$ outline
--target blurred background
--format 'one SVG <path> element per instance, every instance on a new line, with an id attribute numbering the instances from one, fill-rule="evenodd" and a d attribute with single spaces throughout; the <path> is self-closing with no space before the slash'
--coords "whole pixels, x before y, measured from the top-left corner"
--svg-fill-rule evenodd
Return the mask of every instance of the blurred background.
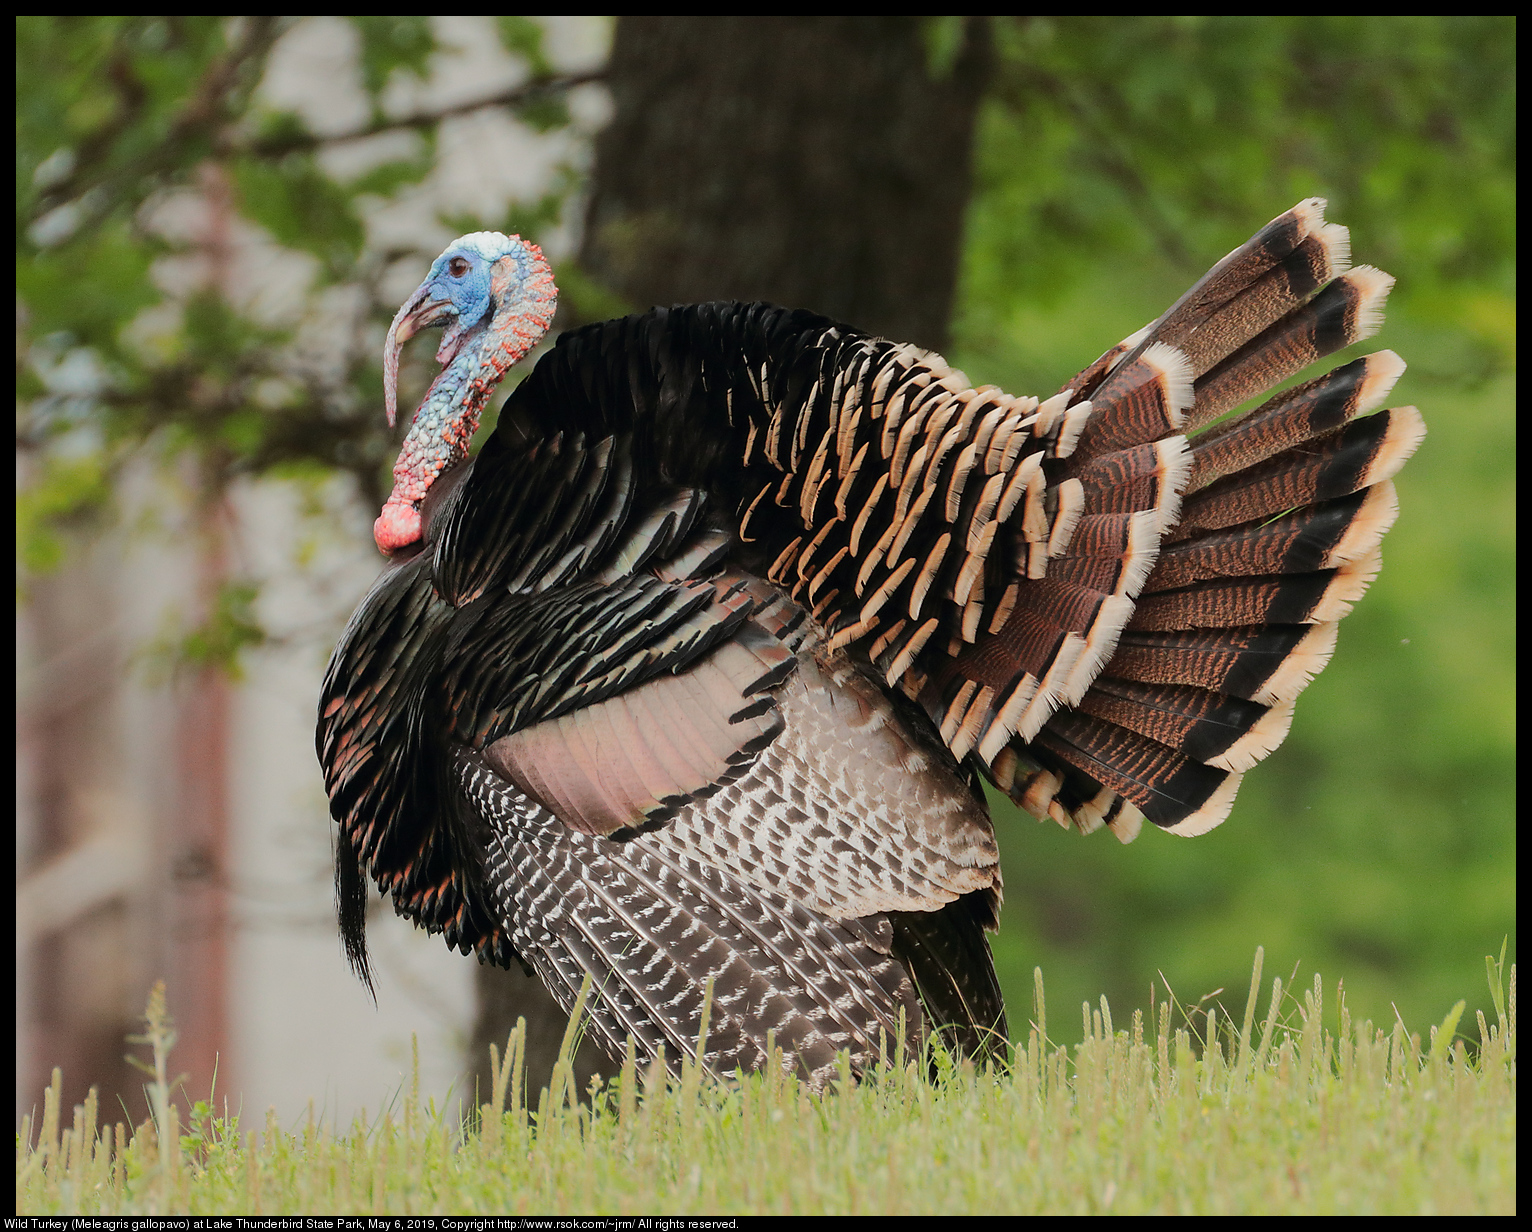
<path id="1" fill-rule="evenodd" d="M 1239 1014 L 1258 945 L 1269 977 L 1343 979 L 1352 1015 L 1425 1033 L 1459 998 L 1488 1009 L 1483 958 L 1514 939 L 1514 22 L 1498 17 L 1156 18 L 402 18 L 17 17 L 17 1111 L 31 1109 L 60 1065 L 67 1108 L 95 1084 L 123 1121 L 146 1116 L 140 1077 L 123 1059 L 152 982 L 166 979 L 186 1093 L 251 1118 L 350 1117 L 396 1096 L 417 1037 L 425 1091 L 471 1093 L 488 1044 L 526 1015 L 545 1062 L 564 1024 L 522 973 L 482 969 L 373 903 L 376 1005 L 346 967 L 332 918 L 331 828 L 313 743 L 315 701 L 328 652 L 380 563 L 369 534 L 400 438 L 383 423 L 379 353 L 389 318 L 449 239 L 485 227 L 525 234 L 549 251 L 562 293 L 558 329 L 672 301 L 744 297 L 802 306 L 943 352 L 975 381 L 1046 396 L 1108 346 L 1156 316 L 1217 258 L 1302 197 L 1323 196 L 1352 234 L 1355 258 L 1398 277 L 1380 346 L 1410 362 L 1390 402 L 1419 404 L 1431 434 L 1397 481 L 1402 507 L 1378 582 L 1343 627 L 1335 660 L 1303 697 L 1286 745 L 1247 778 L 1230 820 L 1194 841 L 1146 830 L 1131 847 L 1043 826 L 996 800 L 1007 900 L 996 952 L 1016 1031 L 1025 1036 L 1035 965 L 1044 970 L 1054 1040 L 1074 1042 L 1073 1006 L 1108 995 L 1118 1024 L 1169 988 L 1187 1006 L 1212 993 Z M 420 397 L 435 368 L 423 343 L 406 352 L 400 402 Z"/>

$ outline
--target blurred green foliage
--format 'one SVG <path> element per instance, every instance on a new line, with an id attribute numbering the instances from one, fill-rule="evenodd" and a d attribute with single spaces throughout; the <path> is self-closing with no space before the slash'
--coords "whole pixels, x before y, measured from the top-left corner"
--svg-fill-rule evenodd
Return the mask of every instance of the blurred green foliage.
<path id="1" fill-rule="evenodd" d="M 1379 581 L 1343 627 L 1336 659 L 1303 698 L 1288 743 L 1248 776 L 1230 821 L 1193 842 L 1147 832 L 1131 847 L 1064 834 L 998 807 L 1009 900 L 997 952 L 1020 1029 L 1036 963 L 1064 1004 L 1106 992 L 1126 1017 L 1158 968 L 1187 1002 L 1225 985 L 1235 1006 L 1258 943 L 1274 965 L 1342 975 L 1357 1015 L 1431 1021 L 1477 981 L 1480 957 L 1514 934 L 1513 602 L 1515 23 L 1509 17 L 1073 17 L 996 19 L 997 69 L 982 120 L 953 358 L 975 378 L 1021 392 L 1048 392 L 1165 307 L 1214 260 L 1302 197 L 1328 197 L 1330 218 L 1352 227 L 1358 261 L 1378 264 L 1400 279 L 1382 338 L 1412 364 L 1393 400 L 1419 404 L 1432 434 L 1398 480 L 1402 509 Z M 381 93 L 398 74 L 425 75 L 435 46 L 429 20 L 399 17 L 350 18 L 372 117 L 347 138 L 407 129 L 421 138 L 412 152 L 345 179 L 324 170 L 321 141 L 294 115 L 263 107 L 256 91 L 272 48 L 294 18 L 68 16 L 17 18 L 18 563 L 19 576 L 58 565 L 70 535 L 104 524 L 122 465 L 145 449 L 194 454 L 210 492 L 242 473 L 352 473 L 367 499 L 380 502 L 393 448 L 379 426 L 377 341 L 361 329 L 337 376 L 293 363 L 294 324 L 275 326 L 230 306 L 212 285 L 160 285 L 156 263 L 197 249 L 155 223 L 156 207 L 179 190 L 225 191 L 241 218 L 314 261 L 313 298 L 340 284 L 360 288 L 378 337 L 392 310 L 375 292 L 388 261 L 417 254 L 369 249 L 364 201 L 416 185 L 433 169 L 436 116 L 385 116 Z M 536 22 L 504 17 L 496 29 L 532 77 L 503 101 L 537 129 L 568 121 Z M 229 660 L 262 637 L 247 581 L 231 579 L 205 627 L 168 642 L 182 658 Z M 518 203 L 505 219 L 452 216 L 455 228 L 537 231 L 557 224 L 579 182 L 571 175 L 544 199 Z M 572 267 L 557 272 L 583 317 L 605 316 L 606 292 Z M 932 24 L 932 72 L 943 71 L 951 22 Z"/>
<path id="2" fill-rule="evenodd" d="M 1382 335 L 1351 353 L 1393 347 L 1411 364 L 1389 401 L 1420 406 L 1431 434 L 1397 479 L 1401 508 L 1377 583 L 1342 627 L 1334 660 L 1301 699 L 1287 743 L 1247 775 L 1231 819 L 1211 834 L 1183 841 L 1152 830 L 1124 848 L 1103 833 L 1082 840 L 997 803 L 1008 900 L 996 952 L 1012 1007 L 1025 1006 L 1036 963 L 1065 1005 L 1107 993 L 1115 1006 L 1145 1006 L 1157 970 L 1188 1004 L 1221 986 L 1236 1009 L 1256 945 L 1277 968 L 1341 974 L 1354 1007 L 1377 1020 L 1439 1018 L 1509 933 L 1514 954 L 1514 362 L 1515 96 L 1513 19 L 1472 17 L 1026 18 L 999 24 L 999 78 L 983 123 L 952 359 L 973 377 L 1019 392 L 1052 393 L 1110 344 L 1154 318 L 1215 260 L 1301 198 L 1327 197 L 1329 218 L 1351 227 L 1356 262 L 1377 265 L 1399 278 Z"/>

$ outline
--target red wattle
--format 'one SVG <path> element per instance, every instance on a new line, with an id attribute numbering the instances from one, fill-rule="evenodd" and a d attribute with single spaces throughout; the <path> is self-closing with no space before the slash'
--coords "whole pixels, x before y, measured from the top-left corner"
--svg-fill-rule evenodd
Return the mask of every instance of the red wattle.
<path id="1" fill-rule="evenodd" d="M 390 556 L 419 540 L 423 534 L 420 511 L 414 505 L 390 500 L 383 508 L 374 525 L 374 537 L 376 545 L 383 554 Z"/>

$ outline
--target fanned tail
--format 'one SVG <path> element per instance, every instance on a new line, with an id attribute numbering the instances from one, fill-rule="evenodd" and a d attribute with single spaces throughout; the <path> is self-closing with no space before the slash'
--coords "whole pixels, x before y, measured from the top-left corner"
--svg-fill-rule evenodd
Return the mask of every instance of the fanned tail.
<path id="1" fill-rule="evenodd" d="M 1379 544 L 1398 512 L 1391 478 L 1420 443 L 1425 426 L 1413 406 L 1375 413 L 1405 367 L 1397 355 L 1385 350 L 1283 392 L 1250 411 L 1219 418 L 1315 361 L 1377 331 L 1391 278 L 1368 266 L 1348 270 L 1349 242 L 1344 228 L 1323 222 L 1323 201 L 1302 202 L 1220 263 L 1160 320 L 1098 360 L 1071 386 L 1097 408 L 1069 465 L 1083 475 L 1166 429 L 1194 432 L 1180 506 L 1109 660 L 1075 707 L 1054 713 L 1029 746 L 1012 745 L 995 763 L 996 779 L 1029 811 L 1090 831 L 1105 823 L 1127 842 L 1145 818 L 1176 834 L 1201 834 L 1227 817 L 1243 773 L 1275 749 L 1288 731 L 1294 699 L 1329 659 L 1338 622 L 1362 595 L 1380 567 Z M 1190 376 L 1192 396 L 1180 423 L 1148 413 L 1120 393 L 1142 384 L 1133 374 L 1160 348 L 1175 349 Z"/>

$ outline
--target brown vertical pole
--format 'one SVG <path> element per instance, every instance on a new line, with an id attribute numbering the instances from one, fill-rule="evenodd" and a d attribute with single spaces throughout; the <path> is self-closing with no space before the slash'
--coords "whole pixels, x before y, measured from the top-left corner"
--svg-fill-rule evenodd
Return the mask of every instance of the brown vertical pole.
<path id="1" fill-rule="evenodd" d="M 168 852 L 171 898 L 167 997 L 179 1033 L 174 1068 L 187 1075 L 187 1102 L 209 1097 L 216 1069 L 218 1090 L 233 1090 L 229 1058 L 228 1004 L 231 931 L 229 850 L 232 688 L 227 664 L 216 660 L 196 665 L 178 685 L 177 756 L 179 798 Z M 200 491 L 196 511 L 197 601 L 203 623 L 212 622 L 229 573 L 230 509 L 217 456 L 207 452 L 200 460 Z M 222 167 L 205 163 L 200 180 L 209 215 L 203 246 L 208 287 L 227 297 L 231 278 L 232 190 Z"/>
<path id="2" fill-rule="evenodd" d="M 178 688 L 176 733 L 179 798 L 168 856 L 170 883 L 168 999 L 179 1032 L 173 1068 L 187 1075 L 187 1102 L 208 1098 L 217 1066 L 219 1089 L 230 1090 L 228 1054 L 228 985 L 230 940 L 229 797 L 231 686 L 221 663 L 198 667 Z M 218 498 L 203 507 L 208 516 L 199 550 L 199 586 L 205 606 L 214 603 L 225 574 L 224 503 Z"/>

